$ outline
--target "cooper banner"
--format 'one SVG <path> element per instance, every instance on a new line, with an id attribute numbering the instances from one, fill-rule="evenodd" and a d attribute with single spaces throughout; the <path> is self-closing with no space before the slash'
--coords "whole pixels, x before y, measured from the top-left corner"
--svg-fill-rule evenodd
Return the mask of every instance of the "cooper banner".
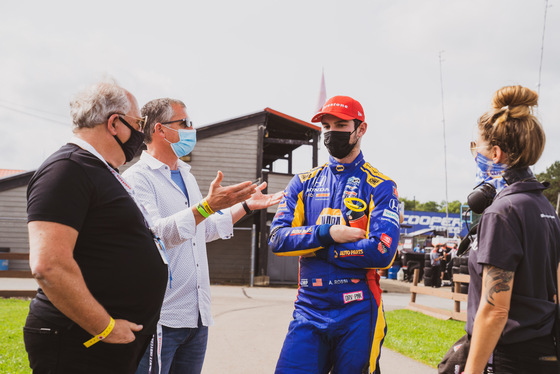
<path id="1" fill-rule="evenodd" d="M 401 234 L 408 234 L 425 229 L 431 229 L 441 231 L 448 230 L 449 236 L 454 236 L 457 234 L 463 237 L 467 234 L 467 227 L 462 221 L 459 213 L 449 213 L 446 217 L 446 213 L 434 212 L 411 211 L 405 210 L 404 215 L 404 220 L 401 229 Z"/>

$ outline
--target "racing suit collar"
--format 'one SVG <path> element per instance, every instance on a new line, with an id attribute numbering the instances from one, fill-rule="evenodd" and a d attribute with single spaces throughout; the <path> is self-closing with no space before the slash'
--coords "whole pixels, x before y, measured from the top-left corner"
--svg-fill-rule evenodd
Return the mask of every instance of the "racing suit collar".
<path id="1" fill-rule="evenodd" d="M 331 170 L 332 174 L 337 174 L 347 172 L 354 170 L 360 166 L 364 161 L 363 155 L 361 150 L 357 157 L 350 163 L 344 164 L 339 162 L 331 156 L 329 156 L 329 160 L 328 165 Z"/>

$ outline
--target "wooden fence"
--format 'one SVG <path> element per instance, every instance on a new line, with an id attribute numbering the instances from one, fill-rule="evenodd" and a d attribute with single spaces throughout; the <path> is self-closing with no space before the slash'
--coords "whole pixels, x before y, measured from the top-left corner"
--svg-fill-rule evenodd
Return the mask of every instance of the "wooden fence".
<path id="1" fill-rule="evenodd" d="M 441 319 L 452 319 L 462 321 L 466 321 L 467 315 L 465 311 L 461 311 L 461 302 L 467 302 L 467 294 L 460 293 L 461 283 L 469 283 L 471 277 L 467 274 L 453 274 L 453 288 L 451 292 L 446 289 L 426 287 L 418 286 L 419 278 L 419 269 L 415 269 L 414 273 L 413 284 L 410 288 L 411 298 L 408 309 L 420 312 Z M 453 300 L 454 304 L 454 311 L 432 307 L 416 303 L 416 294 L 426 295 L 429 295 Z"/>
<path id="2" fill-rule="evenodd" d="M 36 294 L 36 290 L 0 290 L 0 297 L 34 297 Z M 33 278 L 32 274 L 30 270 L 8 270 L 4 271 L 0 271 L 0 278 Z M 4 253 L 0 252 L 0 259 L 15 260 L 29 260 L 29 253 Z"/>

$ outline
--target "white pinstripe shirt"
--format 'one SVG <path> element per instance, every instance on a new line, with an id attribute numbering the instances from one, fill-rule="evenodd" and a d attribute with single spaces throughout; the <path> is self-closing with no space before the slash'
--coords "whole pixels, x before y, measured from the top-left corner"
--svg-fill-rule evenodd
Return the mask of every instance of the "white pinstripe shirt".
<path id="1" fill-rule="evenodd" d="M 190 200 L 190 204 L 179 187 L 172 181 L 170 168 L 144 151 L 139 161 L 123 173 L 124 178 L 129 182 L 134 190 L 135 196 L 145 207 L 153 222 L 153 229 L 164 242 L 167 251 L 172 278 L 171 287 L 167 287 L 159 323 L 165 326 L 175 328 L 197 328 L 199 311 L 203 325 L 208 326 L 213 324 L 210 308 L 210 295 L 209 274 L 206 247 L 206 242 L 220 238 L 227 239 L 233 236 L 232 218 L 229 209 L 223 210 L 223 214 L 214 214 L 196 226 L 194 216 L 189 207 L 197 203 L 203 198 L 195 178 L 190 172 L 190 166 L 178 159 L 178 168 L 185 183 Z"/>

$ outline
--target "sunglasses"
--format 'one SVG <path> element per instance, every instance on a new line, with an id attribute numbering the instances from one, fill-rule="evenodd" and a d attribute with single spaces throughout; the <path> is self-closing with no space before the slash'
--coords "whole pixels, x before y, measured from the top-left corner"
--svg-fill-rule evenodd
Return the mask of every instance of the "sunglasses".
<path id="1" fill-rule="evenodd" d="M 183 118 L 183 119 L 166 122 L 161 122 L 162 125 L 167 125 L 175 123 L 180 123 L 180 127 L 184 128 L 182 129 L 187 129 L 193 127 L 192 121 L 191 121 L 187 118 Z"/>
<path id="2" fill-rule="evenodd" d="M 134 119 L 139 128 L 139 131 L 143 132 L 145 126 L 148 120 L 148 118 L 149 117 L 145 116 L 141 118 L 131 116 L 124 114 L 119 114 L 119 117 L 128 117 Z"/>
<path id="3" fill-rule="evenodd" d="M 478 149 L 483 148 L 488 148 L 488 146 L 477 146 L 477 144 L 475 141 L 471 141 L 470 144 L 470 149 L 471 153 L 475 158 L 478 152 Z"/>

